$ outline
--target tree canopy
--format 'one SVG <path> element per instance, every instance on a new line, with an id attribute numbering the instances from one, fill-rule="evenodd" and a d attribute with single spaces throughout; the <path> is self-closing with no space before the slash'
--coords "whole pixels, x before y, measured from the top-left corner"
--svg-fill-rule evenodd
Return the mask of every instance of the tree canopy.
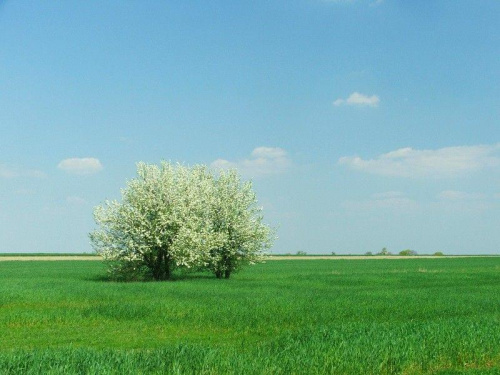
<path id="1" fill-rule="evenodd" d="M 159 165 L 137 163 L 137 177 L 128 182 L 122 193 L 122 201 L 106 201 L 103 205 L 95 207 L 94 216 L 98 227 L 90 236 L 93 247 L 108 263 L 111 275 L 127 278 L 151 277 L 157 280 L 170 279 L 175 268 L 211 270 L 218 278 L 227 277 L 246 264 L 252 264 L 262 261 L 273 240 L 272 230 L 263 222 L 262 209 L 258 206 L 251 182 L 242 182 L 236 170 L 214 172 L 201 165 L 190 167 L 163 162 Z"/>

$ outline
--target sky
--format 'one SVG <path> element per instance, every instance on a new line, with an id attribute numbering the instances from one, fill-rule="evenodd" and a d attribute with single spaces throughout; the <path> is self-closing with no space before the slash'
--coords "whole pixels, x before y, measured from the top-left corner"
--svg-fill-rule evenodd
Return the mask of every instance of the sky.
<path id="1" fill-rule="evenodd" d="M 350 254 L 374 253 L 385 247 L 394 254 L 406 248 L 422 253 L 469 254 L 500 254 L 500 3 L 496 0 L 466 1 L 341 0 L 193 1 L 0 1 L 0 252 L 92 252 L 87 234 L 94 229 L 93 208 L 108 199 L 120 199 L 120 189 L 135 176 L 135 162 L 158 163 L 163 160 L 223 168 L 235 167 L 253 183 L 267 223 L 278 230 L 273 253 Z"/>

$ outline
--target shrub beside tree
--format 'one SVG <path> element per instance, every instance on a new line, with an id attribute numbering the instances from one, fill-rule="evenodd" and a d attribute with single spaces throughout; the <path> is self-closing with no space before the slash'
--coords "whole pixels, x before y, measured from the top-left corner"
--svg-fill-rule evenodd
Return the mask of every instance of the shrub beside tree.
<path id="1" fill-rule="evenodd" d="M 262 251 L 271 247 L 272 243 L 272 236 L 270 228 L 263 223 L 262 209 L 257 206 L 257 200 L 251 182 L 242 183 L 236 170 L 220 171 L 218 178 L 212 178 L 211 191 L 207 198 L 209 205 L 207 212 L 207 225 L 214 240 L 208 252 L 208 258 L 206 262 L 207 268 L 213 272 L 217 278 L 229 278 L 231 274 L 246 264 L 253 264 L 260 261 L 262 257 Z"/>
<path id="2" fill-rule="evenodd" d="M 143 163 L 137 163 L 137 177 L 129 182 L 122 192 L 122 201 L 107 201 L 101 206 L 95 208 L 94 215 L 98 228 L 89 235 L 95 250 L 108 264 L 111 275 L 118 278 L 133 279 L 148 277 L 158 280 L 169 280 L 174 269 L 208 269 L 220 278 L 229 278 L 231 274 L 245 264 L 252 264 L 262 261 L 274 238 L 271 229 L 263 223 L 262 210 L 258 205 L 250 182 L 242 183 L 236 171 L 222 171 L 216 174 L 210 171 L 204 166 L 189 167 L 163 162 L 160 166 Z"/>

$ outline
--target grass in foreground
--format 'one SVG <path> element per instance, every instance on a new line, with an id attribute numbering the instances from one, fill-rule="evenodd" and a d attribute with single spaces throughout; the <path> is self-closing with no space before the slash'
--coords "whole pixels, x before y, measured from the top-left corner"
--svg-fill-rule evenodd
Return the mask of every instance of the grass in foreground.
<path id="1" fill-rule="evenodd" d="M 43 257 L 48 256 L 46 257 L 63 256 L 65 257 L 70 256 L 78 257 L 81 256 L 94 256 L 98 257 L 99 256 L 95 253 L 0 253 L 0 257 Z"/>
<path id="2" fill-rule="evenodd" d="M 298 374 L 425 373 L 448 374 L 496 374 L 500 372 L 500 258 L 467 258 L 461 259 L 362 260 L 337 260 L 277 261 L 246 269 L 231 280 L 218 280 L 207 274 L 190 275 L 172 282 L 120 283 L 106 281 L 104 266 L 99 262 L 0 262 L 0 374 L 43 373 L 105 373 Z"/>

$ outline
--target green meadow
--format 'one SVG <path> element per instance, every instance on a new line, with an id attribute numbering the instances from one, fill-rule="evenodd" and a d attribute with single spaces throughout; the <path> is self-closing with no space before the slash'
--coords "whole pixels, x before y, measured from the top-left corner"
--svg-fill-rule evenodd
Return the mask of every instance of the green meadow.
<path id="1" fill-rule="evenodd" d="M 177 274 L 175 280 L 167 282 L 114 282 L 107 279 L 104 265 L 98 261 L 24 261 L 0 262 L 0 374 L 122 374 L 126 373 L 201 374 L 500 374 L 500 257 L 486 258 L 358 260 L 278 260 L 247 268 L 228 280 L 219 280 L 208 274 Z"/>

